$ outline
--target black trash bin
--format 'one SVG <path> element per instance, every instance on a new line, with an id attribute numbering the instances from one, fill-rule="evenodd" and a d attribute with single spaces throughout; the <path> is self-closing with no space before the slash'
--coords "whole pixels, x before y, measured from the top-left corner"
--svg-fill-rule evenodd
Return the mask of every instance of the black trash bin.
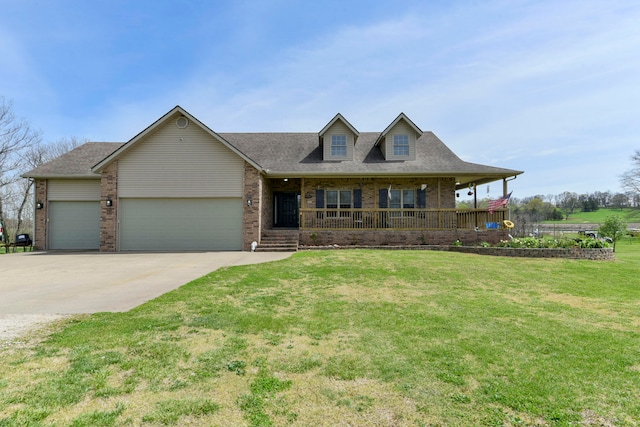
<path id="1" fill-rule="evenodd" d="M 29 235 L 30 234 L 19 234 L 16 236 L 15 245 L 18 246 L 30 246 L 32 245 L 32 241 Z"/>

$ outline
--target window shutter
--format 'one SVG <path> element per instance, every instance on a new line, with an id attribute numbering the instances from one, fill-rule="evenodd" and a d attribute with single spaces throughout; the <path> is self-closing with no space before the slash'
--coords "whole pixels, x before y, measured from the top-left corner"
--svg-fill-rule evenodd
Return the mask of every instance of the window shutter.
<path id="1" fill-rule="evenodd" d="M 324 190 L 320 189 L 317 189 L 316 192 L 316 208 L 319 209 L 323 209 L 324 207 Z"/>
<path id="2" fill-rule="evenodd" d="M 417 194 L 418 192 L 418 200 L 417 207 L 420 208 L 426 208 L 426 189 L 424 190 L 418 189 Z"/>
<path id="3" fill-rule="evenodd" d="M 379 207 L 382 208 L 387 208 L 388 204 L 388 189 L 384 188 L 383 189 L 379 189 Z"/>
<path id="4" fill-rule="evenodd" d="M 353 192 L 353 208 L 357 209 L 361 209 L 362 207 L 362 190 L 360 189 L 354 189 Z"/>

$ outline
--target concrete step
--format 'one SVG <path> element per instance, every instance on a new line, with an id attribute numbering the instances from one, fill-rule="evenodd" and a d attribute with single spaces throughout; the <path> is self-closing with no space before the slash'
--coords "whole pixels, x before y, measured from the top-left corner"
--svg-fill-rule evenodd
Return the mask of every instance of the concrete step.
<path id="1" fill-rule="evenodd" d="M 266 230 L 263 234 L 261 241 L 256 250 L 262 252 L 282 252 L 287 251 L 294 252 L 298 250 L 299 240 L 299 234 L 297 230 Z"/>

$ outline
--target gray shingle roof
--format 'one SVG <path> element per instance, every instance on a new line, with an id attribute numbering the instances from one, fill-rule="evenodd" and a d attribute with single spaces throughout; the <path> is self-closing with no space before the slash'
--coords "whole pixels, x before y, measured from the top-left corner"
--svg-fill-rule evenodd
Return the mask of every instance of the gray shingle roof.
<path id="1" fill-rule="evenodd" d="M 412 174 L 445 176 L 472 175 L 513 176 L 522 173 L 518 171 L 465 162 L 456 155 L 432 132 L 424 132 L 416 142 L 416 159 L 411 161 L 385 161 L 379 146 L 375 145 L 380 133 L 376 132 L 361 132 L 354 149 L 354 159 L 349 161 L 323 161 L 318 133 L 219 133 L 219 135 L 261 166 L 268 175 L 287 174 L 311 175 L 316 174 L 365 175 Z"/>
<path id="2" fill-rule="evenodd" d="M 386 161 L 376 141 L 380 137 L 380 132 L 361 132 L 354 149 L 354 159 L 349 161 L 323 161 L 318 133 L 220 133 L 216 134 L 256 164 L 269 176 L 301 176 L 324 175 L 351 176 L 413 175 L 428 176 L 444 176 L 455 177 L 463 187 L 472 181 L 478 184 L 521 174 L 520 171 L 472 163 L 463 161 L 456 155 L 432 132 L 424 132 L 416 142 L 416 159 L 409 161 Z M 122 143 L 91 142 L 83 145 L 55 159 L 24 174 L 23 177 L 40 178 L 98 178 L 99 174 L 91 172 L 92 167 L 99 163 L 123 145 Z"/>
<path id="3" fill-rule="evenodd" d="M 22 175 L 23 177 L 38 178 L 98 178 L 101 176 L 92 172 L 91 168 L 97 163 L 121 146 L 124 143 L 102 142 L 90 142 L 82 145 Z"/>

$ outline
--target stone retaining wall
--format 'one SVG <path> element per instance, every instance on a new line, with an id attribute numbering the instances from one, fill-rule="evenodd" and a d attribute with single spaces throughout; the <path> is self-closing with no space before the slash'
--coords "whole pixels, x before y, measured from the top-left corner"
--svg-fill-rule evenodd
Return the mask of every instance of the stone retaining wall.
<path id="1" fill-rule="evenodd" d="M 451 251 L 466 253 L 472 253 L 484 255 L 517 257 L 536 258 L 557 258 L 574 259 L 597 260 L 614 260 L 615 256 L 612 248 L 512 248 L 492 247 L 488 248 L 480 247 L 450 246 L 448 250 Z"/>
<path id="2" fill-rule="evenodd" d="M 482 255 L 533 258 L 554 258 L 575 259 L 608 261 L 616 259 L 612 248 L 515 248 L 463 246 L 437 245 L 419 245 L 397 246 L 388 245 L 382 246 L 357 246 L 351 245 L 347 246 L 332 245 L 328 246 L 301 246 L 299 250 L 318 250 L 341 249 L 374 249 L 397 250 L 430 250 L 447 251 L 463 253 L 469 253 Z"/>

